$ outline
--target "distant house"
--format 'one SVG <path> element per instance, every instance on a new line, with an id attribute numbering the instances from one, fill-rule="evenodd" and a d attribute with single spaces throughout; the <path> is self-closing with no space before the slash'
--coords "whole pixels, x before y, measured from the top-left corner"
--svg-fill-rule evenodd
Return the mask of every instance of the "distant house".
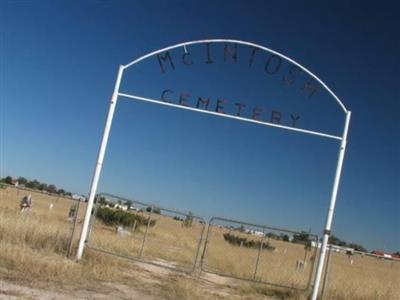
<path id="1" fill-rule="evenodd" d="M 11 178 L 11 185 L 16 186 L 14 187 L 18 187 L 19 183 L 18 180 L 13 178 L 12 180 Z"/>
<path id="2" fill-rule="evenodd" d="M 330 246 L 332 250 L 332 251 L 345 254 L 354 254 L 354 250 L 353 248 L 345 247 L 334 245 L 330 245 Z"/>
<path id="3" fill-rule="evenodd" d="M 384 256 L 384 252 L 383 251 L 379 251 L 375 250 L 370 252 L 372 253 L 371 254 L 378 256 L 384 257 L 382 256 Z"/>
<path id="4" fill-rule="evenodd" d="M 114 206 L 114 208 L 123 210 L 127 211 L 128 209 L 128 205 L 124 204 L 115 203 Z"/>
<path id="5" fill-rule="evenodd" d="M 395 253 L 393 253 L 391 254 L 393 259 L 400 260 L 400 255 Z"/>
<path id="6" fill-rule="evenodd" d="M 386 254 L 385 252 L 384 257 L 385 258 L 390 259 L 394 258 L 392 256 L 392 254 Z"/>
<path id="7" fill-rule="evenodd" d="M 373 253 L 373 255 L 381 257 L 385 259 L 393 259 L 393 255 L 391 254 L 386 253 L 382 251 L 379 251 L 375 250 L 371 252 L 372 255 Z"/>
<path id="8" fill-rule="evenodd" d="M 265 234 L 261 231 L 253 230 L 246 230 L 246 233 L 258 236 L 262 236 Z"/>
<path id="9" fill-rule="evenodd" d="M 128 206 L 124 204 L 118 204 L 118 203 L 114 205 L 115 210 L 116 209 L 120 209 L 126 211 L 128 210 Z"/>

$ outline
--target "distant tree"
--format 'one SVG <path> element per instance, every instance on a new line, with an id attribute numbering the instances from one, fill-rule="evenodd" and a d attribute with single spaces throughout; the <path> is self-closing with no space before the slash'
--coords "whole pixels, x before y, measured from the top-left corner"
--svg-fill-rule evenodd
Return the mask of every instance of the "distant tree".
<path id="1" fill-rule="evenodd" d="M 183 226 L 188 227 L 192 227 L 193 220 L 193 216 L 192 212 L 189 211 L 188 215 L 186 215 L 186 217 L 184 221 L 183 222 Z"/>
<path id="2" fill-rule="evenodd" d="M 72 193 L 70 192 L 65 192 L 65 196 L 72 197 Z"/>
<path id="3" fill-rule="evenodd" d="M 26 185 L 26 183 L 29 181 L 27 179 L 23 177 L 19 177 L 18 180 L 19 184 Z"/>
<path id="4" fill-rule="evenodd" d="M 159 208 L 155 207 L 153 207 L 153 213 L 157 214 L 161 214 L 161 210 Z M 150 212 L 152 208 L 150 206 L 145 209 L 147 210 L 145 211 Z"/>
<path id="5" fill-rule="evenodd" d="M 57 189 L 55 185 L 53 184 L 51 184 L 47 186 L 47 191 L 50 193 L 56 193 Z"/>
<path id="6" fill-rule="evenodd" d="M 104 196 L 100 196 L 98 202 L 100 206 L 105 206 L 107 203 L 108 205 L 108 203 L 105 197 Z"/>
<path id="7" fill-rule="evenodd" d="M 309 241 L 309 233 L 302 231 L 304 232 L 298 233 L 293 235 L 293 240 L 291 240 L 295 243 L 307 244 Z"/>
<path id="8" fill-rule="evenodd" d="M 357 244 L 353 243 L 349 243 L 348 246 L 350 248 L 352 248 L 357 251 L 364 252 L 368 252 L 366 248 L 364 246 Z"/>
<path id="9" fill-rule="evenodd" d="M 282 240 L 288 242 L 289 240 L 289 236 L 286 234 L 282 234 L 280 235 L 281 239 Z"/>
<path id="10" fill-rule="evenodd" d="M 329 243 L 333 245 L 336 245 L 341 247 L 345 247 L 352 248 L 357 251 L 363 252 L 367 252 L 367 249 L 363 246 L 359 244 L 353 243 L 348 243 L 333 235 L 329 238 Z"/>
<path id="11" fill-rule="evenodd" d="M 5 179 L 5 183 L 8 184 L 12 184 L 12 177 L 11 176 L 7 176 Z"/>
<path id="12" fill-rule="evenodd" d="M 245 228 L 242 224 L 240 227 L 239 226 L 237 230 L 240 232 L 245 232 Z"/>
<path id="13" fill-rule="evenodd" d="M 40 182 L 35 179 L 32 181 L 28 181 L 26 185 L 26 187 L 33 189 L 38 189 L 40 185 Z"/>
<path id="14" fill-rule="evenodd" d="M 62 195 L 66 194 L 65 193 L 65 190 L 63 189 L 58 189 L 57 192 L 57 194 Z"/>
<path id="15" fill-rule="evenodd" d="M 346 247 L 347 245 L 348 244 L 344 241 L 343 241 L 337 237 L 333 235 L 331 235 L 329 239 L 329 243 L 333 245 L 341 246 L 342 247 Z"/>
<path id="16" fill-rule="evenodd" d="M 277 234 L 270 232 L 265 235 L 268 237 L 274 239 L 279 239 L 279 236 Z"/>
<path id="17" fill-rule="evenodd" d="M 124 203 L 127 205 L 128 209 L 129 211 L 131 207 L 132 207 L 133 203 L 133 201 L 132 200 L 128 200 Z"/>
<path id="18" fill-rule="evenodd" d="M 39 190 L 42 191 L 47 191 L 48 187 L 47 184 L 43 183 L 40 183 L 38 187 Z"/>

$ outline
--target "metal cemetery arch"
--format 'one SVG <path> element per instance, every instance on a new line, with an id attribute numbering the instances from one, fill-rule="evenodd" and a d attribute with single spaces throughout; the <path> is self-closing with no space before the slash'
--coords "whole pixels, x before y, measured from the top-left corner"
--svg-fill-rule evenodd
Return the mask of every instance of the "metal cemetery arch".
<path id="1" fill-rule="evenodd" d="M 323 233 L 323 240 L 311 299 L 313 300 L 317 299 L 326 253 L 328 241 L 330 235 L 332 222 L 340 179 L 344 157 L 351 113 L 344 105 L 341 101 L 326 84 L 310 71 L 295 61 L 284 55 L 276 51 L 260 45 L 244 41 L 228 39 L 209 39 L 186 42 L 178 44 L 155 51 L 145 55 L 125 65 L 120 65 L 113 93 L 106 122 L 104 131 L 92 180 L 88 203 L 77 252 L 77 260 L 81 259 L 85 245 L 92 208 L 97 189 L 100 174 L 111 126 L 116 105 L 119 96 L 132 99 L 168 106 L 205 113 L 238 120 L 259 124 L 322 137 L 339 140 L 340 142 L 336 171 L 331 196 L 329 208 L 327 214 L 325 227 Z M 229 43 L 245 45 L 256 48 L 280 57 L 298 67 L 319 83 L 333 98 L 340 107 L 345 115 L 345 122 L 343 131 L 341 136 L 332 135 L 322 132 L 309 130 L 287 126 L 279 124 L 252 119 L 210 111 L 204 110 L 197 108 L 185 106 L 163 101 L 119 92 L 120 85 L 124 71 L 136 64 L 148 58 L 176 48 L 182 47 L 187 54 L 186 46 L 200 44 L 205 44 L 207 43 Z"/>

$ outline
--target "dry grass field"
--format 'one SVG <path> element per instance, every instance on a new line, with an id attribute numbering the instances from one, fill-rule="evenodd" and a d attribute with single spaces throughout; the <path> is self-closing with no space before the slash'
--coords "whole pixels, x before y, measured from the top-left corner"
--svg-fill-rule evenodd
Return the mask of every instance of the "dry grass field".
<path id="1" fill-rule="evenodd" d="M 328 295 L 327 299 L 391 299 L 400 299 L 400 262 L 380 259 L 375 257 L 356 255 L 353 256 L 353 264 L 350 264 L 348 257 L 344 254 L 332 253 L 331 265 L 329 275 Z"/>
<path id="2" fill-rule="evenodd" d="M 273 239 L 264 239 L 274 250 L 263 249 L 258 259 L 258 248 L 249 248 L 233 246 L 224 240 L 223 234 L 232 232 L 225 228 L 214 226 L 210 228 L 210 236 L 205 256 L 206 260 L 205 263 L 207 268 L 213 271 L 230 275 L 239 278 L 260 280 L 259 281 L 301 289 L 306 289 L 313 269 L 316 253 L 315 249 L 305 250 L 304 245 L 291 243 Z M 261 242 L 261 237 L 252 236 L 248 234 L 234 231 L 233 235 Z M 296 269 L 296 262 L 305 260 L 305 266 L 301 269 Z M 257 257 L 259 263 L 256 271 Z"/>
<path id="3" fill-rule="evenodd" d="M 19 284 L 51 289 L 88 299 L 105 299 L 93 296 L 100 293 L 109 295 L 109 299 L 292 299 L 307 299 L 307 293 L 275 288 L 268 285 L 248 283 L 227 278 L 202 273 L 200 278 L 199 268 L 190 276 L 185 274 L 130 261 L 90 250 L 86 251 L 83 261 L 78 263 L 66 257 L 73 224 L 68 221 L 68 212 L 74 201 L 36 193 L 32 193 L 34 202 L 32 211 L 23 214 L 19 213 L 19 202 L 25 192 L 10 188 L 0 190 L 0 279 Z M 213 226 L 210 230 L 210 238 L 204 258 L 204 267 L 209 270 L 234 276 L 248 278 L 301 288 L 306 287 L 314 255 L 312 251 L 305 252 L 304 246 L 276 240 L 269 241 L 275 250 L 263 250 L 259 258 L 259 266 L 254 276 L 254 271 L 258 253 L 256 249 L 234 246 L 224 240 L 223 235 L 229 229 Z M 120 236 L 113 227 L 104 225 L 98 219 L 93 225 L 89 245 L 124 256 L 139 258 L 169 267 L 190 270 L 196 259 L 198 266 L 201 259 L 201 253 L 196 257 L 198 243 L 203 231 L 203 224 L 194 221 L 191 227 L 182 226 L 182 222 L 162 215 L 153 214 L 156 224 L 148 228 L 146 240 L 142 249 L 145 226 L 140 227 L 134 232 Z M 393 300 L 400 299 L 400 263 L 380 260 L 369 257 L 354 256 L 354 263 L 350 264 L 346 255 L 335 253 L 332 257 L 331 270 L 325 299 L 339 300 L 350 299 L 362 300 L 383 299 Z M 296 260 L 304 260 L 306 256 L 306 263 L 303 270 L 296 270 Z M 82 203 L 79 215 L 82 219 L 85 207 Z M 74 240 L 75 245 L 80 229 L 79 225 Z M 81 295 L 76 293 L 83 290 L 87 294 Z M 50 202 L 54 207 L 49 209 Z"/>

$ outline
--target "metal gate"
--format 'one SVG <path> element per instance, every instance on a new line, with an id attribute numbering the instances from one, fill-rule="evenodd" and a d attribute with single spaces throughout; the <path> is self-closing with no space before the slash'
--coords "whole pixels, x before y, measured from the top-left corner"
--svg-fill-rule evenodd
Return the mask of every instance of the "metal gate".
<path id="1" fill-rule="evenodd" d="M 186 272 L 193 272 L 198 259 L 201 241 L 205 227 L 205 222 L 203 218 L 196 216 L 191 213 L 184 213 L 176 210 L 164 208 L 150 204 L 108 194 L 101 194 L 96 197 L 96 204 L 92 214 L 90 227 L 86 241 L 87 246 L 91 249 L 113 255 L 148 263 L 163 267 Z"/>
<path id="2" fill-rule="evenodd" d="M 206 235 L 204 248 L 201 260 L 201 270 L 205 272 L 245 280 L 264 283 L 277 286 L 295 289 L 304 290 L 309 288 L 315 269 L 318 251 L 318 236 L 305 232 L 300 232 L 249 223 L 217 217 L 213 217 L 210 221 Z"/>

